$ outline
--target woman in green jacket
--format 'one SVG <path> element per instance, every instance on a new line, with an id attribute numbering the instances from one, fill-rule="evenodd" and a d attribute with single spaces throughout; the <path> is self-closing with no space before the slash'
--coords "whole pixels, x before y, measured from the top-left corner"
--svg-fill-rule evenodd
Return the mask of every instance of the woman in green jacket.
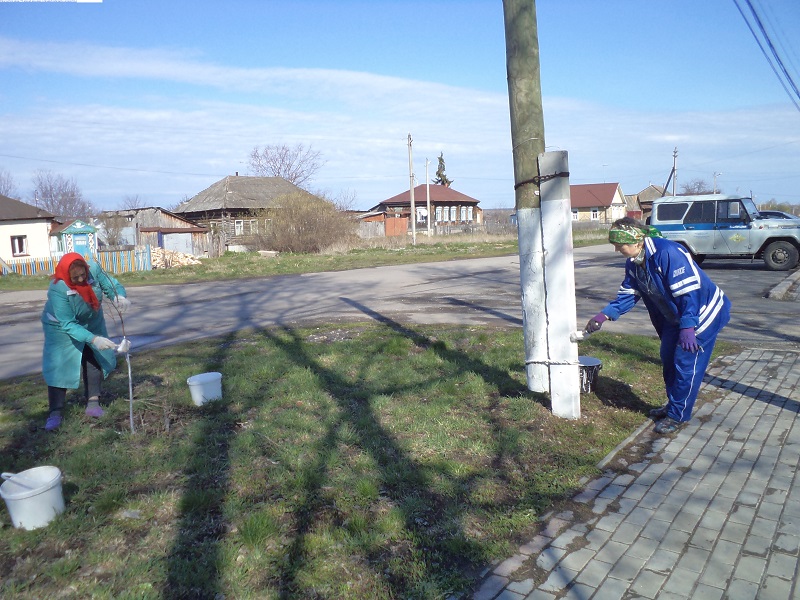
<path id="1" fill-rule="evenodd" d="M 78 389 L 82 376 L 87 403 L 86 416 L 97 417 L 104 415 L 99 403 L 101 381 L 116 367 L 115 344 L 108 337 L 101 300 L 106 297 L 112 301 L 116 310 L 121 315 L 130 305 L 124 287 L 115 279 L 103 271 L 96 261 L 87 262 L 80 254 L 72 252 L 64 255 L 59 262 L 48 290 L 47 300 L 41 318 L 45 338 L 43 352 L 43 375 L 48 387 L 49 416 L 44 428 L 48 431 L 56 430 L 61 424 L 67 389 Z"/>

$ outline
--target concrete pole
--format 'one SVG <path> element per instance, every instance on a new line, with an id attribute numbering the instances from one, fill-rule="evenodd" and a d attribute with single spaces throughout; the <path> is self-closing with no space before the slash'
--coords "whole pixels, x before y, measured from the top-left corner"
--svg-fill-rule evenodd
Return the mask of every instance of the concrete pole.
<path id="1" fill-rule="evenodd" d="M 676 146 L 673 152 L 673 170 L 672 191 L 672 195 L 675 196 L 676 194 L 677 169 L 677 159 L 678 151 Z"/>
<path id="2" fill-rule="evenodd" d="M 427 223 L 427 235 L 429 239 L 431 236 L 431 222 L 432 216 L 431 212 L 430 195 L 430 183 L 428 171 L 428 166 L 430 162 L 426 157 L 426 183 Z"/>
<path id="3" fill-rule="evenodd" d="M 413 163 L 412 152 L 412 137 L 409 132 L 408 137 L 409 167 L 410 189 L 410 202 L 412 234 L 412 245 L 416 245 L 416 212 L 415 208 L 414 185 Z"/>
<path id="4" fill-rule="evenodd" d="M 573 335 L 577 331 L 571 206 L 569 186 L 567 152 L 548 152 L 539 156 L 539 169 L 542 174 L 541 192 L 542 222 L 547 226 L 542 228 L 542 240 L 545 251 L 544 284 L 546 301 L 548 366 L 552 412 L 557 416 L 570 419 L 580 418 L 580 368 L 578 360 L 578 347 Z"/>
<path id="5" fill-rule="evenodd" d="M 515 201 L 518 229 L 523 322 L 527 386 L 533 392 L 549 392 L 548 356 L 546 333 L 547 327 L 544 290 L 544 255 L 542 242 L 540 193 L 538 181 L 538 155 L 544 152 L 544 127 L 541 94 L 537 25 L 534 0 L 503 0 L 511 131 L 515 184 Z"/>

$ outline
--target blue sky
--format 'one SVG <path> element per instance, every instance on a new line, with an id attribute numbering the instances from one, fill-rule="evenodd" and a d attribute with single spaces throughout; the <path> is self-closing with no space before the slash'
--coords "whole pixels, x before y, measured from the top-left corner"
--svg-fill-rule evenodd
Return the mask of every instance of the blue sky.
<path id="1" fill-rule="evenodd" d="M 0 168 L 13 176 L 23 200 L 30 200 L 32 172 L 44 168 L 74 179 L 87 198 L 103 209 L 117 208 L 125 196 L 137 195 L 148 205 L 170 207 L 227 175 L 248 173 L 248 155 L 255 146 L 300 143 L 320 152 L 326 163 L 310 186 L 334 196 L 354 196 L 354 207 L 366 209 L 408 188 L 408 134 L 412 133 L 415 175 L 424 184 L 426 158 L 431 179 L 441 152 L 454 188 L 480 200 L 484 208 L 513 207 L 514 199 L 502 2 L 498 0 L 381 1 L 243 0 L 105 0 L 93 3 L 41 2 L 0 2 Z M 537 7 L 547 148 L 569 151 L 571 183 L 619 182 L 626 195 L 668 180 L 674 147 L 678 149 L 678 185 L 699 177 L 729 193 L 753 193 L 758 203 L 773 199 L 800 204 L 800 113 L 764 58 L 733 0 L 538 0 Z M 800 3 L 795 0 L 754 0 L 789 70 L 800 84 Z"/>

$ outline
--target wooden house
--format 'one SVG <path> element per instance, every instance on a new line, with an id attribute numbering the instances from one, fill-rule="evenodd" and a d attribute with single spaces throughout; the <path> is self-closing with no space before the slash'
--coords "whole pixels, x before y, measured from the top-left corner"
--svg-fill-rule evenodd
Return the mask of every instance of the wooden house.
<path id="1" fill-rule="evenodd" d="M 426 231 L 430 218 L 432 234 L 458 233 L 478 229 L 482 227 L 482 210 L 478 205 L 480 201 L 446 186 L 433 184 L 429 185 L 422 184 L 414 188 L 415 227 L 418 232 Z M 411 190 L 405 191 L 379 203 L 362 216 L 362 220 L 383 223 L 386 236 L 405 235 L 411 231 Z M 428 211 L 428 193 L 430 197 L 430 215 Z"/>

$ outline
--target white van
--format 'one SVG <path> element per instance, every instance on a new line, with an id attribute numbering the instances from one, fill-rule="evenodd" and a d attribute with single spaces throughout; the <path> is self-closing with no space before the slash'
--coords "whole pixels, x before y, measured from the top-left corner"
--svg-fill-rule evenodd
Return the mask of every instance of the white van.
<path id="1" fill-rule="evenodd" d="M 772 218 L 760 215 L 751 198 L 718 194 L 687 196 L 667 196 L 654 200 L 650 223 L 661 231 L 664 237 L 680 243 L 688 249 L 698 264 L 706 258 L 761 258 L 770 270 L 783 271 L 794 269 L 800 259 L 800 220 Z"/>

